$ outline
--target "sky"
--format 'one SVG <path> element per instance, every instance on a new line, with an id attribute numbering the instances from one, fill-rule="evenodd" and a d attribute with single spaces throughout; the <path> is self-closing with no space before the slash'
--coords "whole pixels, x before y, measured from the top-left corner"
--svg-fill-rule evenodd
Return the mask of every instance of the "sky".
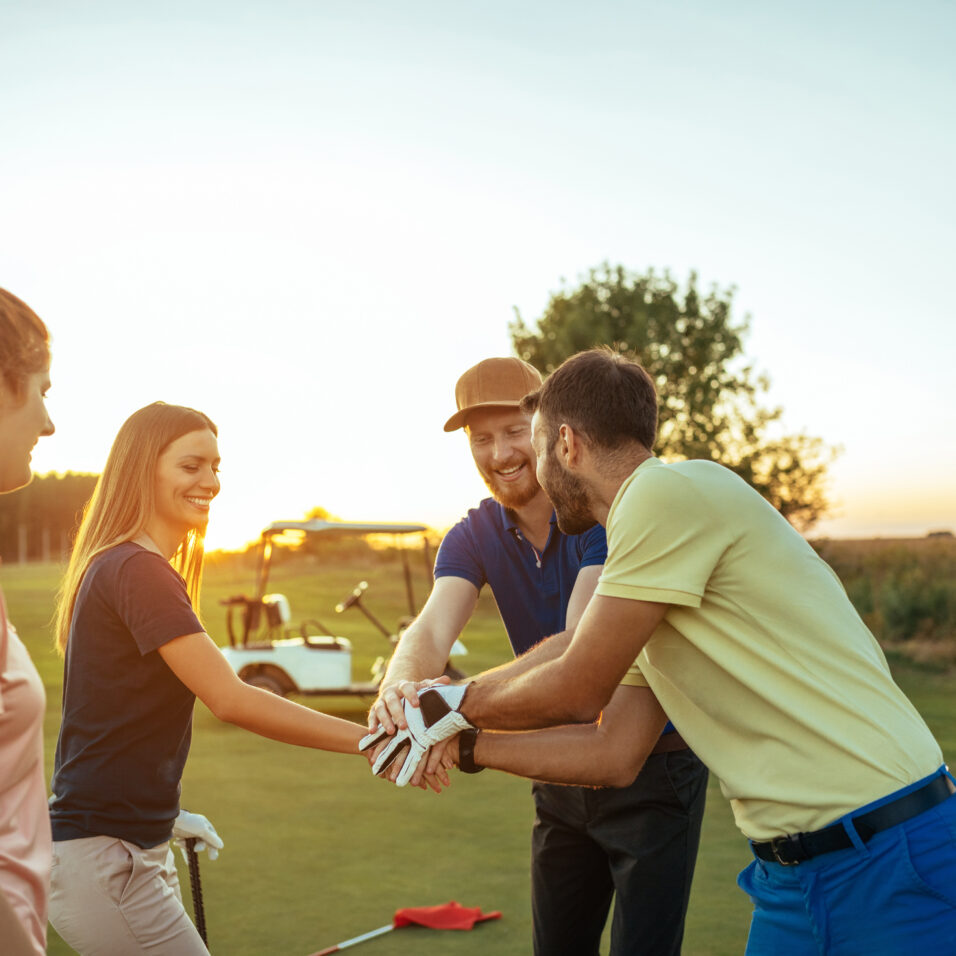
<path id="1" fill-rule="evenodd" d="M 517 309 L 528 324 L 542 315 L 551 295 L 604 261 L 735 288 L 735 318 L 751 317 L 746 356 L 772 380 L 765 404 L 783 406 L 786 430 L 814 435 L 843 450 L 829 471 L 833 513 L 812 532 L 832 537 L 905 536 L 956 528 L 956 335 L 950 278 L 956 245 L 953 3 L 696 2 L 481 3 L 284 0 L 142 4 L 0 1 L 0 283 L 38 311 L 55 336 L 49 407 L 58 431 L 33 453 L 36 471 L 100 471 L 117 428 L 133 410 L 157 399 L 201 408 L 219 425 L 223 489 L 213 508 L 206 547 L 240 547 L 273 520 L 298 518 L 317 505 L 346 520 L 417 521 L 444 530 L 486 494 L 461 433 L 444 434 L 458 376 L 479 359 L 512 352 L 508 327 Z"/>

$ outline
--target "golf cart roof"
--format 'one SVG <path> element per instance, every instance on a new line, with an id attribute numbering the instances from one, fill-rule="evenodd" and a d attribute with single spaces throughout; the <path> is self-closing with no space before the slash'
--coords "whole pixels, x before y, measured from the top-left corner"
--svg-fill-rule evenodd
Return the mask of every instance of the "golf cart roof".
<path id="1" fill-rule="evenodd" d="M 331 521 L 320 519 L 310 519 L 295 521 L 279 521 L 271 523 L 262 533 L 263 537 L 281 534 L 288 531 L 327 535 L 342 534 L 364 535 L 369 534 L 401 534 L 420 533 L 428 530 L 427 526 L 418 524 L 366 523 Z"/>

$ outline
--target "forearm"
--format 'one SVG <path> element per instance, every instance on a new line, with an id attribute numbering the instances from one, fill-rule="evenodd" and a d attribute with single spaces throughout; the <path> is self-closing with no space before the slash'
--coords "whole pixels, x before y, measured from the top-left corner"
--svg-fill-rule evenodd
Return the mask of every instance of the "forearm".
<path id="1" fill-rule="evenodd" d="M 601 566 L 589 566 L 580 570 L 572 592 L 566 612 L 567 625 L 564 632 L 545 638 L 524 654 L 511 662 L 486 672 L 481 675 L 483 681 L 508 679 L 525 673 L 532 668 L 561 656 L 569 645 L 576 627 L 592 595 L 601 571 Z"/>
<path id="2" fill-rule="evenodd" d="M 600 724 L 593 723 L 519 733 L 481 732 L 476 742 L 474 759 L 477 765 L 548 783 L 604 787 L 621 787 L 629 785 L 637 775 L 653 744 L 624 764 L 616 760 L 602 735 Z"/>
<path id="3" fill-rule="evenodd" d="M 484 732 L 478 735 L 474 756 L 477 764 L 548 782 L 598 786 L 626 786 L 636 777 L 655 744 L 667 719 L 652 692 L 647 687 L 619 686 L 597 722 L 522 733 L 504 733 Z"/>
<path id="4" fill-rule="evenodd" d="M 383 681 L 385 688 L 402 680 L 422 680 L 440 676 L 443 672 L 451 649 L 472 614 L 478 599 L 478 590 L 470 581 L 455 577 L 441 577 L 437 581 L 422 611 L 403 634 L 390 662 Z"/>
<path id="5" fill-rule="evenodd" d="M 160 655 L 173 672 L 218 718 L 268 738 L 296 745 L 343 753 L 358 753 L 358 743 L 364 735 L 364 729 L 359 725 L 312 710 L 245 683 L 239 679 L 226 662 L 218 648 L 203 631 L 169 641 L 159 648 Z"/>
<path id="6" fill-rule="evenodd" d="M 521 675 L 542 664 L 559 658 L 567 647 L 573 632 L 566 631 L 543 640 L 516 659 L 484 672 L 476 676 L 484 683 L 491 681 L 503 681 Z"/>
<path id="7" fill-rule="evenodd" d="M 265 737 L 289 744 L 340 753 L 358 754 L 358 744 L 365 733 L 365 728 L 353 722 L 318 712 L 255 687 L 241 683 L 215 713 L 220 719 Z"/>
<path id="8" fill-rule="evenodd" d="M 599 717 L 602 701 L 574 692 L 576 688 L 573 676 L 563 655 L 532 666 L 516 667 L 514 672 L 505 670 L 514 664 L 493 670 L 472 680 L 461 709 L 462 713 L 477 727 L 495 730 L 532 730 L 569 724 L 591 723 Z"/>
<path id="9" fill-rule="evenodd" d="M 453 641 L 438 641 L 432 633 L 424 626 L 416 626 L 417 622 L 411 625 L 402 637 L 388 665 L 382 684 L 388 686 L 403 680 L 421 680 L 441 676 L 448 657 L 448 648 Z"/>
<path id="10" fill-rule="evenodd" d="M 590 602 L 573 634 L 560 635 L 568 642 L 561 655 L 513 676 L 483 681 L 480 676 L 470 686 L 460 709 L 463 715 L 479 728 L 498 730 L 530 730 L 575 723 L 589 723 L 595 721 L 668 609 L 665 604 L 596 596 Z"/>

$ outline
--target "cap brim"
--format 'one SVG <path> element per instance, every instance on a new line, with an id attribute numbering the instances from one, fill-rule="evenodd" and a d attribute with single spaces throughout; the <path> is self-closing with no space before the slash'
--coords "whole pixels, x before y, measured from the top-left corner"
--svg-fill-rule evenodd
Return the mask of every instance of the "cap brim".
<path id="1" fill-rule="evenodd" d="M 507 401 L 503 400 L 481 403 L 477 403 L 460 410 L 448 419 L 444 426 L 444 432 L 450 432 L 462 428 L 466 423 L 466 418 L 472 411 L 482 408 L 516 408 L 520 407 L 520 400 L 513 400 Z"/>

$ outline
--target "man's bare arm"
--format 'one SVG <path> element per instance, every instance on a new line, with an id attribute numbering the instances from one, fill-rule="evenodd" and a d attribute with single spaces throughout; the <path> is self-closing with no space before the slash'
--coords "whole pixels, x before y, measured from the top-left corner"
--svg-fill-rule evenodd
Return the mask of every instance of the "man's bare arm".
<path id="1" fill-rule="evenodd" d="M 392 733 L 387 721 L 391 720 L 393 726 L 405 727 L 401 699 L 414 697 L 414 690 L 409 686 L 403 694 L 397 686 L 404 681 L 413 682 L 437 676 L 442 672 L 451 647 L 472 615 L 478 599 L 478 592 L 470 582 L 461 578 L 446 576 L 438 579 L 420 615 L 405 632 L 390 662 L 381 686 L 379 698 L 370 711 L 370 728 L 374 719 Z M 513 677 L 545 662 L 558 658 L 567 647 L 572 633 L 592 596 L 604 565 L 580 568 L 570 597 L 566 615 L 567 631 L 542 641 L 519 658 L 483 673 L 482 680 L 497 680 Z"/>
<path id="2" fill-rule="evenodd" d="M 567 726 L 519 733 L 499 733 L 484 731 L 477 738 L 474 757 L 476 764 L 547 782 L 596 786 L 626 787 L 634 780 L 659 738 L 667 718 L 649 687 L 623 686 L 617 688 L 597 723 Z M 457 737 L 452 757 L 457 760 Z"/>
<path id="3" fill-rule="evenodd" d="M 669 605 L 595 595 L 589 603 L 574 634 L 568 638 L 568 631 L 538 646 L 543 648 L 559 638 L 567 644 L 561 655 L 522 672 L 502 674 L 502 667 L 490 672 L 490 681 L 479 675 L 474 679 L 463 702 L 462 713 L 477 727 L 501 730 L 524 730 L 595 721 L 629 668 L 668 610 Z"/>
<path id="4" fill-rule="evenodd" d="M 497 668 L 482 673 L 482 682 L 506 679 L 521 674 L 546 661 L 554 660 L 564 652 L 574 630 L 594 591 L 604 565 L 580 568 L 570 597 L 566 613 L 567 631 L 541 641 L 523 655 Z M 445 751 L 442 747 L 433 749 L 426 766 L 412 778 L 413 785 L 419 785 L 424 777 L 438 773 L 441 769 Z M 411 698 L 411 686 L 406 686 L 406 697 Z"/>
<path id="5" fill-rule="evenodd" d="M 396 726 L 404 728 L 403 703 L 405 696 L 399 686 L 403 681 L 416 681 L 436 677 L 442 674 L 451 649 L 473 613 L 478 599 L 478 589 L 469 581 L 460 577 L 444 576 L 437 579 L 422 611 L 404 633 L 391 659 L 381 685 L 379 696 L 369 712 L 369 728 L 373 729 L 381 724 L 388 733 L 393 733 Z"/>
<path id="6" fill-rule="evenodd" d="M 559 634 L 548 637 L 517 658 L 481 674 L 481 680 L 485 682 L 510 679 L 526 672 L 531 669 L 561 656 L 568 646 L 575 629 L 592 596 L 603 566 L 589 566 L 579 571 L 568 605 L 566 617 L 567 629 Z"/>
<path id="7" fill-rule="evenodd" d="M 566 611 L 566 623 L 565 627 L 568 632 L 574 632 L 595 591 L 600 575 L 603 570 L 603 565 L 593 565 L 579 569 Z"/>

